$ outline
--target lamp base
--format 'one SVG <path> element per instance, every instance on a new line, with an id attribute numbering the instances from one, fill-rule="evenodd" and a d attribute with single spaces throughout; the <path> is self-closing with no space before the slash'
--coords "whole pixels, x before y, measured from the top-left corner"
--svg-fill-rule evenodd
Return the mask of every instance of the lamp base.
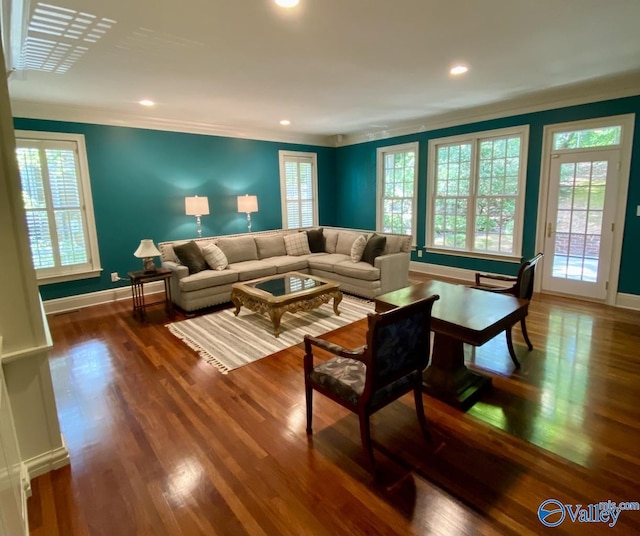
<path id="1" fill-rule="evenodd" d="M 143 258 L 143 269 L 145 273 L 154 273 L 158 270 L 157 269 L 155 265 L 153 257 L 145 257 L 147 258 Z"/>

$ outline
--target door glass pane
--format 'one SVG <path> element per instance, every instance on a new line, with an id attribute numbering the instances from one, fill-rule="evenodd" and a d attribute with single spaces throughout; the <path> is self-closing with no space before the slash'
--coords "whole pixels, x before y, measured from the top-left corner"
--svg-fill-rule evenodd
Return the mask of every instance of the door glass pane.
<path id="1" fill-rule="evenodd" d="M 557 213 L 553 269 L 553 277 L 590 282 L 597 282 L 597 277 L 603 220 L 604 198 L 608 161 L 603 161 L 561 164 L 560 170 L 559 209 Z"/>

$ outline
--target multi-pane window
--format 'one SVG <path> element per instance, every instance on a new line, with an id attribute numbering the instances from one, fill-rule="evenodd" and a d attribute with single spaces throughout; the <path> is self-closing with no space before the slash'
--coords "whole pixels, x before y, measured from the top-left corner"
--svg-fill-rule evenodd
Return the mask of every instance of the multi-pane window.
<path id="1" fill-rule="evenodd" d="M 469 136 L 434 140 L 430 142 L 429 204 L 427 223 L 427 246 L 434 249 L 453 250 L 491 255 L 520 256 L 522 236 L 522 212 L 524 203 L 525 155 L 528 130 L 525 126 L 507 131 L 498 131 L 479 133 Z"/>
<path id="2" fill-rule="evenodd" d="M 313 153 L 279 151 L 283 229 L 287 229 L 313 226 L 318 224 L 317 193 L 317 155 Z"/>
<path id="3" fill-rule="evenodd" d="M 416 207 L 418 143 L 412 143 L 395 146 L 379 148 L 377 152 L 377 206 L 376 229 L 381 232 L 395 233 L 412 235 L 415 243 L 416 231 Z"/>
<path id="4" fill-rule="evenodd" d="M 59 281 L 99 275 L 100 269 L 84 148 L 84 141 L 82 136 L 53 133 L 29 132 L 17 131 L 16 136 L 16 151 L 21 180 L 23 199 L 34 268 L 38 279 L 46 282 Z"/>

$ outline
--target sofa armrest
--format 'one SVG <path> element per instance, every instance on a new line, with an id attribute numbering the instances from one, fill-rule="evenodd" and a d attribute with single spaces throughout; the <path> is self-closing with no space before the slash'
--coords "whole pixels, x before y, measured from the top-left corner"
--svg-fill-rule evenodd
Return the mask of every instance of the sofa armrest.
<path id="1" fill-rule="evenodd" d="M 169 269 L 173 272 L 172 277 L 175 278 L 180 279 L 189 275 L 189 271 L 187 266 L 182 265 L 172 261 L 165 261 L 161 263 L 163 268 Z"/>
<path id="2" fill-rule="evenodd" d="M 408 286 L 408 279 L 410 254 L 401 252 L 376 257 L 374 261 L 374 266 L 380 270 L 381 293 L 385 293 Z"/>

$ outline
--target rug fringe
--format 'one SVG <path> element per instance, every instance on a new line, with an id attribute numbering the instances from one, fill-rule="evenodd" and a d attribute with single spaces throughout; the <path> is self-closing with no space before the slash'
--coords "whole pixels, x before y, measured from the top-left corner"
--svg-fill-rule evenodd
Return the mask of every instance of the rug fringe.
<path id="1" fill-rule="evenodd" d="M 210 354 L 207 350 L 190 339 L 181 335 L 171 324 L 166 324 L 165 326 L 174 336 L 180 340 L 190 348 L 198 353 L 201 358 L 205 360 L 208 364 L 212 365 L 222 373 L 220 374 L 227 375 L 229 371 L 228 367 L 222 363 L 214 356 Z"/>

